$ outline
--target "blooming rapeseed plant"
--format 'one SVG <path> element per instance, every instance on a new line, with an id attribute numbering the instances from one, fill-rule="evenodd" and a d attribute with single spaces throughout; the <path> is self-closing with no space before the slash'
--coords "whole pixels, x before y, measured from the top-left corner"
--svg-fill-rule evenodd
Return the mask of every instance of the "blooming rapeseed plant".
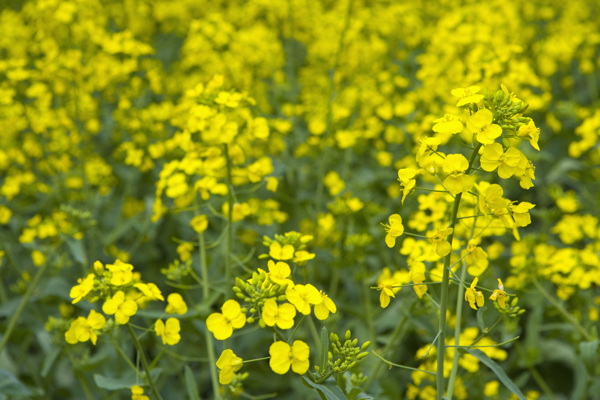
<path id="1" fill-rule="evenodd" d="M 310 347 L 304 342 L 296 339 L 291 346 L 287 343 L 282 341 L 277 341 L 272 344 L 269 349 L 269 353 L 271 357 L 269 364 L 272 370 L 276 373 L 282 375 L 288 372 L 291 366 L 292 371 L 300 375 L 305 374 L 309 367 L 309 363 Z"/>

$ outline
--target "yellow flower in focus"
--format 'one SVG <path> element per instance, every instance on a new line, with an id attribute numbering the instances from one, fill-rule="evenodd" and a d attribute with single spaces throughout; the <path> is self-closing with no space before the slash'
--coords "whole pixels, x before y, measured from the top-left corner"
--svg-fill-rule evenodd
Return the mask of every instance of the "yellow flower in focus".
<path id="1" fill-rule="evenodd" d="M 320 292 L 322 301 L 314 306 L 314 313 L 318 320 L 324 320 L 328 318 L 330 313 L 336 314 L 337 308 L 335 303 L 329 298 L 327 294 Z"/>
<path id="2" fill-rule="evenodd" d="M 286 287 L 293 287 L 294 285 L 293 281 L 287 278 L 291 275 L 291 269 L 287 263 L 281 261 L 276 263 L 271 260 L 268 261 L 269 278 L 274 284 L 278 284 L 282 286 L 289 285 Z"/>
<path id="3" fill-rule="evenodd" d="M 296 309 L 291 303 L 285 303 L 279 306 L 274 299 L 270 298 L 265 301 L 261 315 L 262 319 L 266 325 L 271 327 L 277 325 L 281 329 L 290 329 L 294 323 L 294 318 L 296 315 Z"/>
<path id="4" fill-rule="evenodd" d="M 282 375 L 288 372 L 291 366 L 293 372 L 302 375 L 309 369 L 309 356 L 310 350 L 308 345 L 302 341 L 296 340 L 291 347 L 287 342 L 277 341 L 270 346 L 269 353 L 271 357 L 269 364 L 271 368 L 275 373 Z"/>
<path id="5" fill-rule="evenodd" d="M 103 328 L 106 322 L 105 318 L 102 314 L 98 313 L 94 310 L 91 310 L 87 318 L 83 317 L 79 317 L 74 321 L 71 324 L 70 328 L 65 333 L 65 340 L 70 344 L 75 344 L 79 342 L 83 342 L 90 340 L 95 345 L 97 341 L 97 335 L 96 330 L 99 330 Z"/>
<path id="6" fill-rule="evenodd" d="M 539 138 L 540 134 L 540 129 L 536 127 L 534 121 L 530 119 L 529 124 L 521 126 L 517 132 L 517 136 L 524 139 L 528 140 L 534 149 L 540 151 L 538 143 Z"/>
<path id="7" fill-rule="evenodd" d="M 452 248 L 451 244 L 446 240 L 445 241 L 446 237 L 453 233 L 453 228 L 441 229 L 437 228 L 435 232 L 427 234 L 429 242 L 433 245 L 432 249 L 438 256 L 443 257 L 450 253 Z"/>
<path id="8" fill-rule="evenodd" d="M 283 246 L 278 242 L 274 242 L 270 245 L 269 254 L 273 259 L 280 260 L 289 260 L 293 258 L 295 249 L 291 244 L 287 244 Z"/>
<path id="9" fill-rule="evenodd" d="M 167 299 L 168 303 L 165 311 L 169 314 L 173 314 L 178 313 L 176 314 L 182 315 L 186 313 L 188 309 L 186 304 L 182 297 L 179 293 L 170 293 Z"/>
<path id="10" fill-rule="evenodd" d="M 232 335 L 234 329 L 240 329 L 246 324 L 246 314 L 242 312 L 240 304 L 236 300 L 230 299 L 225 302 L 222 308 L 222 313 L 214 313 L 209 316 L 206 321 L 207 327 L 210 332 L 212 332 L 217 340 L 224 340 L 228 338 Z"/>
<path id="11" fill-rule="evenodd" d="M 309 284 L 304 285 L 298 284 L 291 288 L 289 287 L 287 288 L 286 293 L 287 300 L 294 305 L 299 312 L 305 315 L 310 315 L 310 304 L 317 304 L 321 302 L 321 296 L 319 292 L 313 285 Z"/>
<path id="12" fill-rule="evenodd" d="M 241 369 L 243 365 L 243 361 L 241 357 L 236 356 L 231 349 L 225 349 L 222 353 L 215 365 L 220 369 L 219 374 L 219 384 L 225 385 L 231 383 L 234 377 L 235 373 Z"/>
<path id="13" fill-rule="evenodd" d="M 484 304 L 484 298 L 482 292 L 475 289 L 478 281 L 477 276 L 473 281 L 469 288 L 466 289 L 465 294 L 465 298 L 469 303 L 471 308 L 475 310 L 479 307 L 482 307 Z"/>
<path id="14" fill-rule="evenodd" d="M 527 160 L 522 152 L 512 146 L 505 151 L 500 143 L 494 143 L 485 146 L 482 154 L 480 158 L 480 166 L 486 171 L 490 172 L 498 168 L 498 176 L 503 179 L 508 179 L 514 174 L 526 169 Z M 525 164 L 522 169 L 520 166 L 525 159 Z"/>
<path id="15" fill-rule="evenodd" d="M 402 224 L 402 217 L 398 214 L 392 214 L 389 218 L 389 225 L 387 224 L 383 225 L 387 234 L 385 238 L 386 245 L 390 248 L 392 248 L 395 246 L 396 238 L 400 236 L 404 233 L 404 228 Z"/>
<path id="16" fill-rule="evenodd" d="M 400 183 L 402 194 L 402 204 L 408 195 L 409 195 L 413 192 L 416 185 L 416 177 L 419 172 L 419 170 L 412 168 L 404 168 L 398 170 L 398 179 Z"/>
<path id="17" fill-rule="evenodd" d="M 459 107 L 469 104 L 475 103 L 479 103 L 484 97 L 483 95 L 477 94 L 480 90 L 480 86 L 471 86 L 466 88 L 457 88 L 452 90 L 451 94 L 459 99 L 456 106 Z"/>
<path id="18" fill-rule="evenodd" d="M 433 121 L 435 124 L 432 128 L 434 132 L 441 133 L 449 133 L 453 134 L 460 133 L 464 129 L 463 125 L 460 121 L 460 118 L 450 114 L 445 114 L 444 118 L 440 118 Z"/>
<path id="19" fill-rule="evenodd" d="M 493 301 L 497 301 L 499 306 L 503 309 L 505 308 L 505 303 L 507 295 L 508 294 L 504 291 L 504 287 L 502 282 L 499 277 L 498 280 L 498 289 L 495 289 L 492 294 L 489 298 Z"/>
<path id="20" fill-rule="evenodd" d="M 134 400 L 150 400 L 149 397 L 144 395 L 144 389 L 141 387 L 137 385 L 133 385 L 131 388 L 132 395 L 131 399 Z"/>
<path id="21" fill-rule="evenodd" d="M 105 268 L 112 272 L 110 283 L 115 286 L 121 286 L 130 283 L 133 277 L 133 267 L 131 264 L 125 263 L 118 259 L 117 259 L 114 264 L 107 264 Z"/>
<path id="22" fill-rule="evenodd" d="M 473 186 L 475 181 L 474 177 L 465 173 L 469 166 L 468 160 L 461 154 L 448 154 L 446 157 L 442 165 L 444 172 L 448 175 L 443 182 L 444 187 L 454 195 L 463 192 L 469 191 Z"/>
<path id="23" fill-rule="evenodd" d="M 133 286 L 141 291 L 146 298 L 145 300 L 150 301 L 156 300 L 165 301 L 159 288 L 153 283 L 137 283 Z"/>
<path id="24" fill-rule="evenodd" d="M 72 305 L 80 301 L 93 289 L 95 276 L 92 272 L 84 279 L 79 278 L 78 281 L 79 285 L 74 286 L 70 291 L 70 297 L 73 298 Z"/>
<path id="25" fill-rule="evenodd" d="M 129 321 L 130 317 L 134 315 L 137 311 L 138 307 L 136 302 L 132 300 L 125 300 L 125 293 L 122 291 L 118 291 L 113 297 L 108 299 L 103 305 L 102 309 L 105 314 L 110 315 L 115 315 L 115 319 L 118 324 L 125 324 Z"/>
<path id="26" fill-rule="evenodd" d="M 413 283 L 418 284 L 424 282 L 426 278 L 425 273 L 426 270 L 424 262 L 416 262 L 410 266 L 410 278 Z M 425 293 L 426 293 L 428 289 L 427 285 L 413 285 L 413 289 L 419 298 L 422 298 Z"/>
<path id="27" fill-rule="evenodd" d="M 315 254 L 304 250 L 300 250 L 295 252 L 294 257 L 292 261 L 300 266 L 302 266 L 306 264 L 306 262 L 310 260 L 315 258 Z"/>
<path id="28" fill-rule="evenodd" d="M 198 215 L 193 218 L 190 222 L 191 227 L 198 233 L 200 234 L 204 232 L 208 227 L 208 220 L 207 216 L 202 214 L 203 215 Z"/>
<path id="29" fill-rule="evenodd" d="M 494 143 L 496 138 L 500 137 L 502 133 L 502 128 L 496 124 L 492 124 L 493 118 L 493 113 L 489 110 L 485 108 L 482 108 L 466 120 L 467 128 L 475 134 L 477 141 L 485 145 Z"/>
<path id="30" fill-rule="evenodd" d="M 178 319 L 174 318 L 168 318 L 165 323 L 160 319 L 157 320 L 155 324 L 155 332 L 159 338 L 160 336 L 164 345 L 175 345 L 180 341 L 181 337 L 179 333 L 180 331 L 180 323 Z"/>

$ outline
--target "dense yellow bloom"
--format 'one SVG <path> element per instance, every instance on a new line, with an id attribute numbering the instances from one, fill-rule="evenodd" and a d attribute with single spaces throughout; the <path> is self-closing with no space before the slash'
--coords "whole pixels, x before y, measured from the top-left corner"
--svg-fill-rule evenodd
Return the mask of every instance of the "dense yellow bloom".
<path id="1" fill-rule="evenodd" d="M 188 309 L 186 304 L 182 297 L 179 293 L 171 293 L 167 298 L 168 303 L 165 311 L 169 314 L 173 314 L 178 313 L 176 314 L 182 315 L 186 313 Z"/>
<path id="2" fill-rule="evenodd" d="M 308 345 L 302 341 L 296 340 L 291 347 L 288 343 L 282 341 L 278 341 L 272 344 L 269 349 L 269 353 L 271 357 L 269 364 L 273 371 L 278 374 L 284 374 L 288 372 L 291 366 L 293 372 L 302 375 L 309 369 L 309 358 L 310 350 Z"/>
<path id="3" fill-rule="evenodd" d="M 107 264 L 106 267 L 112 274 L 110 282 L 112 285 L 119 286 L 125 285 L 131 282 L 133 275 L 133 266 L 127 263 L 123 263 L 121 260 L 117 259 L 114 264 Z"/>
<path id="4" fill-rule="evenodd" d="M 222 308 L 222 313 L 213 313 L 208 317 L 206 322 L 208 330 L 213 333 L 217 340 L 224 340 L 228 338 L 232 335 L 234 329 L 240 329 L 246 324 L 246 314 L 242 312 L 240 304 L 236 301 L 231 299 L 225 302 Z"/>
<path id="5" fill-rule="evenodd" d="M 145 296 L 147 300 L 151 301 L 156 300 L 164 301 L 164 298 L 159 288 L 155 284 L 150 282 L 151 283 L 138 283 L 134 284 L 134 287 L 141 291 L 144 296 Z"/>
<path id="6" fill-rule="evenodd" d="M 504 291 L 504 287 L 502 282 L 499 277 L 498 280 L 498 289 L 495 289 L 492 294 L 489 298 L 490 299 L 494 301 L 497 301 L 499 306 L 503 309 L 505 308 L 505 303 L 507 295 L 508 294 Z"/>
<path id="7" fill-rule="evenodd" d="M 469 303 L 470 307 L 476 311 L 478 307 L 482 307 L 484 304 L 484 299 L 483 295 L 481 291 L 477 291 L 475 287 L 476 287 L 478 280 L 477 276 L 473 281 L 469 288 L 466 289 L 465 294 L 465 298 Z"/>
<path id="8" fill-rule="evenodd" d="M 296 315 L 296 309 L 291 303 L 286 303 L 279 305 L 277 303 L 274 299 L 270 298 L 265 301 L 261 315 L 262 319 L 266 325 L 271 327 L 277 325 L 281 329 L 288 329 L 292 327 L 294 323 L 294 318 Z"/>
<path id="9" fill-rule="evenodd" d="M 236 356 L 234 352 L 230 349 L 225 349 L 220 356 L 215 365 L 220 369 L 219 374 L 219 384 L 225 385 L 231 383 L 234 377 L 236 372 L 240 370 L 243 366 L 243 361 L 241 357 Z"/>
<path id="10" fill-rule="evenodd" d="M 160 336 L 164 345 L 174 345 L 178 343 L 181 338 L 180 333 L 180 323 L 178 319 L 174 318 L 168 318 L 165 323 L 159 318 L 155 323 L 155 332 L 159 338 Z"/>
<path id="11" fill-rule="evenodd" d="M 397 237 L 401 236 L 404 232 L 404 227 L 402 224 L 402 217 L 398 214 L 392 214 L 389 218 L 389 225 L 384 225 L 385 230 L 387 233 L 385 240 L 386 244 L 390 248 L 394 247 L 395 243 Z"/>
<path id="12" fill-rule="evenodd" d="M 469 130 L 476 134 L 477 141 L 485 145 L 494 143 L 496 138 L 498 138 L 502 133 L 502 128 L 496 124 L 492 124 L 493 118 L 492 112 L 488 109 L 482 108 L 467 119 L 466 123 Z"/>
<path id="13" fill-rule="evenodd" d="M 93 289 L 95 276 L 92 272 L 84 279 L 79 278 L 78 281 L 79 285 L 74 286 L 70 291 L 70 297 L 73 298 L 72 305 L 80 301 Z"/>
<path id="14" fill-rule="evenodd" d="M 118 324 L 126 324 L 133 315 L 137 312 L 138 306 L 136 302 L 132 300 L 126 300 L 124 291 L 119 291 L 112 297 L 105 301 L 102 308 L 103 312 L 108 315 L 115 315 L 115 319 Z"/>
<path id="15" fill-rule="evenodd" d="M 335 303 L 324 293 L 320 291 L 322 301 L 314 306 L 314 313 L 318 320 L 324 320 L 328 318 L 330 313 L 336 314 L 337 308 Z"/>
<path id="16" fill-rule="evenodd" d="M 87 318 L 83 317 L 79 317 L 71 323 L 70 329 L 65 332 L 65 339 L 67 343 L 74 344 L 78 342 L 83 342 L 90 340 L 95 346 L 97 339 L 97 331 L 103 328 L 106 322 L 105 318 L 102 314 L 98 313 L 95 310 L 91 310 Z"/>
<path id="17" fill-rule="evenodd" d="M 445 114 L 444 118 L 440 118 L 433 121 L 435 124 L 432 128 L 434 132 L 441 133 L 449 133 L 453 134 L 460 133 L 464 128 L 463 124 L 460 122 L 460 118 L 450 114 Z"/>
<path id="18" fill-rule="evenodd" d="M 270 245 L 269 254 L 271 258 L 278 260 L 289 260 L 293 258 L 295 249 L 291 244 L 287 244 L 283 246 L 278 242 L 274 242 Z"/>
<path id="19" fill-rule="evenodd" d="M 298 284 L 291 288 L 289 286 L 286 291 L 286 296 L 288 301 L 294 305 L 299 312 L 305 315 L 310 314 L 310 305 L 320 304 L 321 300 L 321 297 L 320 293 L 313 285 L 309 284 L 304 285 Z"/>

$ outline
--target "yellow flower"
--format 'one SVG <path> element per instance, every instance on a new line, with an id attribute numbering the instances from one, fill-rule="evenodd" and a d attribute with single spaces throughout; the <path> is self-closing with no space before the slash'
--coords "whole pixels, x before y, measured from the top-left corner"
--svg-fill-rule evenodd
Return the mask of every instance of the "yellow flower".
<path id="1" fill-rule="evenodd" d="M 538 143 L 539 138 L 540 134 L 540 129 L 536 127 L 534 121 L 530 120 L 528 124 L 520 127 L 517 133 L 518 137 L 528 140 L 534 149 L 540 151 Z"/>
<path id="2" fill-rule="evenodd" d="M 292 288 L 294 285 L 293 281 L 287 278 L 291 275 L 291 269 L 287 263 L 281 261 L 276 263 L 270 259 L 268 262 L 269 278 L 274 284 L 278 284 L 282 286 L 287 285 Z"/>
<path id="3" fill-rule="evenodd" d="M 74 286 L 70 291 L 70 297 L 73 298 L 72 305 L 80 301 L 93 289 L 95 276 L 92 272 L 84 279 L 79 278 L 78 281 L 79 285 Z"/>
<path id="4" fill-rule="evenodd" d="M 143 395 L 144 391 L 143 388 L 137 385 L 133 385 L 131 388 L 132 395 L 131 399 L 134 400 L 150 400 L 148 396 Z"/>
<path id="5" fill-rule="evenodd" d="M 274 242 L 270 245 L 269 254 L 273 259 L 280 260 L 288 260 L 293 258 L 295 249 L 291 244 L 287 244 L 283 246 L 278 242 Z"/>
<path id="6" fill-rule="evenodd" d="M 65 332 L 65 339 L 67 343 L 74 344 L 78 342 L 83 342 L 90 340 L 95 345 L 97 341 L 97 331 L 103 328 L 106 322 L 105 318 L 102 314 L 98 313 L 95 310 L 91 310 L 87 318 L 83 317 L 79 317 L 71 323 L 70 329 Z"/>
<path id="7" fill-rule="evenodd" d="M 440 118 L 433 121 L 435 124 L 432 128 L 434 132 L 441 133 L 449 133 L 453 134 L 460 133 L 464 129 L 463 125 L 460 121 L 460 118 L 449 114 L 445 114 L 444 118 Z"/>
<path id="8" fill-rule="evenodd" d="M 480 166 L 486 171 L 490 172 L 498 168 L 498 176 L 503 179 L 508 179 L 514 174 L 525 170 L 527 166 L 527 160 L 522 152 L 512 146 L 505 151 L 500 143 L 494 143 L 485 146 L 482 154 L 480 158 Z M 523 164 L 523 159 L 525 162 L 522 168 L 520 164 Z"/>
<path id="9" fill-rule="evenodd" d="M 502 128 L 496 124 L 492 124 L 493 118 L 492 112 L 488 109 L 482 108 L 467 119 L 466 123 L 469 130 L 476 134 L 476 140 L 485 145 L 494 143 L 496 138 L 500 137 L 502 133 Z"/>
<path id="10" fill-rule="evenodd" d="M 294 253 L 294 257 L 292 261 L 297 264 L 297 265 L 302 266 L 308 261 L 315 258 L 315 254 L 304 250 L 299 250 Z"/>
<path id="11" fill-rule="evenodd" d="M 182 297 L 179 293 L 170 293 L 167 299 L 168 304 L 165 311 L 169 314 L 173 314 L 178 313 L 176 314 L 182 315 L 186 313 L 188 309 L 187 306 Z"/>
<path id="12" fill-rule="evenodd" d="M 159 288 L 153 283 L 137 283 L 133 286 L 141 291 L 143 295 L 147 298 L 148 301 L 156 300 L 165 301 Z"/>
<path id="13" fill-rule="evenodd" d="M 261 317 L 267 326 L 271 326 L 277 325 L 281 329 L 288 329 L 292 327 L 294 323 L 294 318 L 296 315 L 296 309 L 291 303 L 285 303 L 279 306 L 274 299 L 271 298 L 266 300 L 263 306 Z"/>
<path id="14" fill-rule="evenodd" d="M 246 324 L 246 314 L 242 312 L 240 304 L 236 300 L 230 299 L 223 304 L 222 313 L 213 313 L 208 317 L 206 322 L 208 330 L 213 333 L 217 340 L 224 340 L 228 338 L 232 335 L 234 329 L 240 329 Z"/>
<path id="15" fill-rule="evenodd" d="M 161 337 L 163 344 L 170 345 L 175 345 L 180 341 L 181 337 L 179 333 L 180 331 L 180 323 L 178 319 L 174 318 L 168 318 L 165 325 L 161 319 L 157 320 L 155 324 L 155 331 L 157 336 Z"/>
<path id="16" fill-rule="evenodd" d="M 410 266 L 410 277 L 412 282 L 417 284 L 424 282 L 426 278 L 425 275 L 425 270 L 426 270 L 424 262 L 416 262 Z M 425 293 L 426 293 L 428 289 L 427 285 L 413 285 L 413 289 L 419 298 L 422 298 Z"/>
<path id="17" fill-rule="evenodd" d="M 105 314 L 110 315 L 115 315 L 115 319 L 118 324 L 125 324 L 129 321 L 130 317 L 134 315 L 137 311 L 138 307 L 135 301 L 131 300 L 125 300 L 125 293 L 122 291 L 118 291 L 113 297 L 108 299 L 103 305 L 102 309 Z"/>
<path id="18" fill-rule="evenodd" d="M 453 233 L 453 228 L 441 229 L 437 228 L 436 231 L 427 235 L 429 241 L 433 246 L 433 250 L 438 256 L 443 257 L 450 253 L 452 248 L 450 243 L 446 240 L 446 237 Z"/>
<path id="19" fill-rule="evenodd" d="M 190 222 L 191 227 L 198 233 L 200 234 L 204 232 L 208 227 L 208 219 L 206 215 L 198 215 L 193 218 Z"/>
<path id="20" fill-rule="evenodd" d="M 396 238 L 400 236 L 404 233 L 404 228 L 402 224 L 402 217 L 398 214 L 392 214 L 389 218 L 389 225 L 384 223 L 384 227 L 387 234 L 385 240 L 386 243 L 389 248 L 393 248 L 395 246 Z"/>
<path id="21" fill-rule="evenodd" d="M 277 178 L 275 177 L 268 177 L 264 179 L 267 181 L 266 188 L 267 190 L 273 192 L 274 194 L 277 190 L 279 182 Z"/>
<path id="22" fill-rule="evenodd" d="M 277 341 L 270 346 L 269 353 L 271 357 L 269 364 L 271 368 L 275 373 L 283 375 L 288 372 L 291 366 L 293 372 L 302 375 L 309 369 L 309 356 L 310 350 L 308 345 L 302 341 L 296 340 L 291 347 L 287 342 Z"/>
<path id="23" fill-rule="evenodd" d="M 219 384 L 225 385 L 231 383 L 234 377 L 235 373 L 241 369 L 243 365 L 243 361 L 241 357 L 236 356 L 231 349 L 225 349 L 222 353 L 218 360 L 217 359 L 216 366 L 220 369 L 219 376 Z"/>
<path id="24" fill-rule="evenodd" d="M 321 302 L 321 296 L 318 290 L 311 284 L 303 285 L 298 284 L 292 288 L 288 287 L 286 291 L 286 296 L 288 301 L 294 305 L 299 312 L 305 315 L 310 314 L 310 304 L 317 304 Z"/>
<path id="25" fill-rule="evenodd" d="M 419 170 L 412 168 L 404 168 L 398 170 L 398 179 L 400 183 L 402 194 L 402 204 L 408 195 L 409 195 L 413 192 L 416 185 L 416 176 L 419 172 Z"/>
<path id="26" fill-rule="evenodd" d="M 133 267 L 131 264 L 123 263 L 121 260 L 117 259 L 114 264 L 107 264 L 106 267 L 112 274 L 111 278 L 110 283 L 115 286 L 120 286 L 128 284 L 132 280 L 133 276 Z"/>
<path id="27" fill-rule="evenodd" d="M 497 301 L 499 306 L 503 309 L 505 308 L 505 303 L 507 295 L 508 294 L 504 291 L 504 287 L 502 282 L 498 277 L 498 289 L 495 289 L 492 294 L 489 298 L 490 299 L 494 301 Z"/>
<path id="28" fill-rule="evenodd" d="M 318 320 L 324 320 L 328 318 L 330 313 L 336 314 L 337 308 L 335 304 L 326 294 L 321 291 L 320 293 L 322 301 L 314 306 L 314 313 Z"/>
<path id="29" fill-rule="evenodd" d="M 469 303 L 471 308 L 475 310 L 479 307 L 482 307 L 484 304 L 484 298 L 482 292 L 475 289 L 479 278 L 476 277 L 468 289 L 467 288 L 465 294 L 465 298 Z"/>
<path id="30" fill-rule="evenodd" d="M 476 94 L 480 91 L 480 87 L 476 86 L 471 86 L 467 88 L 457 88 L 452 90 L 451 94 L 459 99 L 456 105 L 458 107 L 469 104 L 475 103 L 479 103 L 484 97 L 482 94 Z"/>
<path id="31" fill-rule="evenodd" d="M 446 157 L 442 165 L 444 172 L 448 174 L 443 183 L 444 187 L 454 195 L 463 192 L 469 191 L 473 186 L 475 181 L 474 177 L 465 173 L 469 166 L 468 160 L 461 154 L 448 154 Z"/>

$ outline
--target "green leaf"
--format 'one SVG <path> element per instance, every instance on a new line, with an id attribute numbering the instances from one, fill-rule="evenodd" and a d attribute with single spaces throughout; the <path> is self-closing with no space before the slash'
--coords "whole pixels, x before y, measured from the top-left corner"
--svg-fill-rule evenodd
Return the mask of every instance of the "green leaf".
<path id="1" fill-rule="evenodd" d="M 41 376 L 45 378 L 48 374 L 52 368 L 55 362 L 62 350 L 60 347 L 54 347 L 50 349 L 50 350 L 46 355 L 42 364 L 41 373 L 40 371 Z"/>
<path id="2" fill-rule="evenodd" d="M 117 390 L 128 389 L 137 384 L 141 386 L 140 380 L 134 373 L 126 377 L 116 378 L 107 377 L 99 374 L 94 374 L 94 380 L 97 386 L 100 388 L 112 391 Z M 160 368 L 154 368 L 151 372 L 151 379 L 155 381 L 163 370 Z"/>
<path id="3" fill-rule="evenodd" d="M 485 322 L 483 318 L 483 315 L 485 311 L 487 308 L 487 306 L 484 306 L 478 309 L 476 314 L 478 325 L 481 331 L 484 331 L 486 327 Z"/>
<path id="4" fill-rule="evenodd" d="M 328 380 L 322 384 L 315 383 L 303 376 L 302 381 L 308 386 L 313 388 L 323 395 L 324 395 L 327 400 L 348 400 L 342 391 L 338 386 L 332 379 Z"/>
<path id="5" fill-rule="evenodd" d="M 191 400 L 200 400 L 200 398 L 197 386 L 195 380 L 194 375 L 191 369 L 187 364 L 185 367 L 185 378 L 187 391 L 188 395 Z"/>
<path id="6" fill-rule="evenodd" d="M 461 350 L 465 351 L 476 358 L 484 364 L 493 371 L 501 382 L 514 394 L 521 400 L 526 400 L 526 398 L 520 390 L 513 381 L 509 378 L 501 367 L 494 361 L 488 357 L 485 353 L 480 350 L 476 349 L 460 348 Z"/>
<path id="7" fill-rule="evenodd" d="M 10 372 L 4 369 L 0 369 L 0 393 L 4 395 L 13 396 L 31 396 L 32 392 L 15 376 Z"/>
<path id="8" fill-rule="evenodd" d="M 598 363 L 598 348 L 599 340 L 588 342 L 582 342 L 579 344 L 579 348 L 581 355 L 582 360 L 588 372 L 592 376 L 596 375 L 595 374 Z"/>
<path id="9" fill-rule="evenodd" d="M 323 327 L 321 331 L 321 345 L 319 371 L 321 374 L 325 374 L 325 372 L 328 368 L 329 364 L 328 363 L 329 339 L 329 334 L 326 327 Z"/>
<path id="10" fill-rule="evenodd" d="M 65 235 L 64 239 L 73 257 L 76 261 L 82 265 L 87 266 L 88 263 L 82 241 L 73 238 Z"/>

